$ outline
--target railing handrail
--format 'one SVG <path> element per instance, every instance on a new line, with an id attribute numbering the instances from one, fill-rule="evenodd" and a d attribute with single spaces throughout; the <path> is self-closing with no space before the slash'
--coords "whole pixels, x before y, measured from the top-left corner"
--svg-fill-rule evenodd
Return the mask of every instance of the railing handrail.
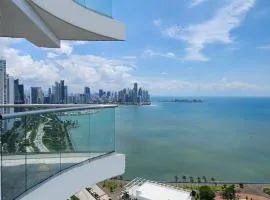
<path id="1" fill-rule="evenodd" d="M 23 108 L 50 108 L 48 109 L 38 110 L 32 111 L 20 112 L 9 114 L 0 114 L 0 120 L 10 119 L 15 118 L 39 114 L 43 114 L 55 112 L 64 112 L 73 111 L 84 110 L 99 109 L 114 108 L 118 107 L 118 105 L 112 104 L 98 104 L 94 105 L 78 104 L 30 104 L 8 104 L 4 105 L 2 104 L 1 103 L 0 108 L 12 108 L 16 107 Z"/>
<path id="2" fill-rule="evenodd" d="M 117 107 L 117 104 L 0 104 L 0 108 L 34 108 L 32 107 L 41 108 L 62 108 L 77 107 L 94 106 L 92 107 L 99 106 L 113 106 Z"/>

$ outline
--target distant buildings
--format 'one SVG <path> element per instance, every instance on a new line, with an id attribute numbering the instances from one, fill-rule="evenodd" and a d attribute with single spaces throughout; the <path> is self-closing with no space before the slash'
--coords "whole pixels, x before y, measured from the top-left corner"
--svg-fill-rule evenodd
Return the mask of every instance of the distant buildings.
<path id="1" fill-rule="evenodd" d="M 24 86 L 19 84 L 19 80 L 18 79 L 14 80 L 14 78 L 6 73 L 6 60 L 0 60 L 0 104 L 23 104 L 24 102 Z M 9 113 L 9 114 L 14 112 L 14 108 L 7 108 L 5 109 L 0 109 L 0 113 Z M 15 112 L 17 111 L 15 108 Z"/>
<path id="2" fill-rule="evenodd" d="M 48 91 L 47 95 L 44 98 L 44 102 L 47 104 L 67 104 L 68 102 L 68 87 L 65 85 L 64 80 L 62 80 L 59 82 L 56 81 L 52 88 L 49 88 Z"/>
<path id="3" fill-rule="evenodd" d="M 41 87 L 31 87 L 31 104 L 43 104 L 44 102 L 44 97 L 43 92 Z"/>
<path id="4" fill-rule="evenodd" d="M 65 83 L 65 80 L 56 81 L 52 87 L 48 88 L 47 92 L 44 92 L 41 87 L 30 87 L 30 96 L 25 96 L 24 85 L 19 83 L 19 79 L 14 79 L 6 73 L 6 60 L 0 60 L 0 104 L 38 104 L 95 104 L 114 103 L 130 105 L 141 105 L 150 104 L 150 95 L 148 91 L 138 86 L 138 83 L 134 83 L 133 88 L 126 88 L 119 91 L 106 91 L 106 89 L 99 89 L 97 93 L 91 93 L 90 87 L 86 86 L 83 89 L 82 93 L 72 94 L 68 95 L 68 87 Z M 13 112 L 13 110 L 3 109 L 0 112 L 5 113 L 9 112 Z M 15 113 L 22 110 L 19 108 L 15 108 Z"/>
<path id="5" fill-rule="evenodd" d="M 134 85 L 133 89 L 124 89 L 118 92 L 118 103 L 123 104 L 131 104 L 138 105 L 149 104 L 151 100 L 150 99 L 150 95 L 148 91 L 143 89 L 140 87 L 138 91 L 138 84 L 136 83 L 134 83 Z"/>
<path id="6" fill-rule="evenodd" d="M 17 104 L 24 104 L 25 102 L 24 87 L 24 85 L 23 84 L 19 84 L 19 79 L 15 79 L 14 82 L 14 103 Z"/>
<path id="7" fill-rule="evenodd" d="M 0 60 L 0 104 L 6 104 L 6 61 L 4 60 Z M 4 113 L 4 109 L 2 109 L 1 108 L 0 113 Z"/>

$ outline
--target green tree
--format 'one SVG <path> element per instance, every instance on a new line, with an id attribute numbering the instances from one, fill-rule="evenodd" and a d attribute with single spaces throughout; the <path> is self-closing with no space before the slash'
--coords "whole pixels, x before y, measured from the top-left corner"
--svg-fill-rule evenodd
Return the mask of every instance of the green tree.
<path id="1" fill-rule="evenodd" d="M 186 176 L 182 176 L 183 183 L 184 182 L 186 182 L 186 178 L 187 180 Z"/>
<path id="2" fill-rule="evenodd" d="M 179 178 L 177 175 L 173 177 L 175 178 L 174 179 L 176 183 L 178 182 Z"/>
<path id="3" fill-rule="evenodd" d="M 80 200 L 77 196 L 73 195 L 72 197 L 71 195 L 71 200 Z"/>
<path id="4" fill-rule="evenodd" d="M 239 183 L 239 186 L 242 190 L 244 188 L 244 184 L 243 183 Z"/>
<path id="5" fill-rule="evenodd" d="M 236 194 L 235 185 L 232 185 L 228 186 L 224 185 L 222 188 L 222 190 L 221 194 L 223 198 L 224 199 L 228 200 L 232 200 L 236 199 Z"/>
<path id="6" fill-rule="evenodd" d="M 203 176 L 202 179 L 204 182 L 205 184 L 207 181 L 207 180 L 206 176 Z"/>
<path id="7" fill-rule="evenodd" d="M 201 182 L 201 177 L 197 177 L 197 181 L 198 185 L 198 187 Z"/>
<path id="8" fill-rule="evenodd" d="M 216 181 L 214 177 L 212 177 L 211 180 L 211 182 L 215 184 L 216 186 L 216 182 L 214 181 Z"/>
<path id="9" fill-rule="evenodd" d="M 206 185 L 203 186 L 200 186 L 199 189 L 199 194 L 200 200 L 214 200 L 216 195 L 215 196 L 215 192 L 211 189 L 212 188 Z"/>

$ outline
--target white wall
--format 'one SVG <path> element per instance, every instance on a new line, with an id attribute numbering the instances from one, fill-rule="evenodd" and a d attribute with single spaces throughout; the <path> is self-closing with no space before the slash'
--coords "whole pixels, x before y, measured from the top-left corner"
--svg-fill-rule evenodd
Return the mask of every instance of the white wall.
<path id="1" fill-rule="evenodd" d="M 88 186 L 90 186 L 98 182 L 120 175 L 124 174 L 125 170 L 125 155 L 119 154 L 114 153 L 114 154 L 109 155 L 100 159 L 95 160 L 83 165 L 75 168 L 56 177 L 46 182 L 39 187 L 25 195 L 22 199 L 25 200 L 64 200 Z"/>
<path id="2" fill-rule="evenodd" d="M 116 40 L 125 40 L 125 26 L 120 22 L 116 20 L 102 15 L 85 8 L 71 0 L 45 0 L 47 1 L 41 0 L 33 0 L 31 1 L 27 0 L 31 3 L 35 5 L 61 20 L 78 28 L 82 29 L 78 34 L 83 30 L 91 32 L 101 36 L 108 37 L 107 39 L 110 40 L 109 38 Z M 47 20 L 47 24 L 51 24 L 51 29 L 58 35 L 60 39 L 75 39 L 77 35 L 73 35 L 69 32 L 64 31 L 65 26 L 61 27 L 54 27 L 53 23 Z M 89 38 L 81 38 L 81 40 L 92 40 L 90 35 L 84 35 Z M 98 38 L 93 38 L 94 40 L 98 40 Z"/>

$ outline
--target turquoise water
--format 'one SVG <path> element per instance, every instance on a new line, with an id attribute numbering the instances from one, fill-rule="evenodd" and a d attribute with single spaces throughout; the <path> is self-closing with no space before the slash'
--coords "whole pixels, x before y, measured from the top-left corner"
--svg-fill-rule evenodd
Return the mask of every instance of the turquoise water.
<path id="1" fill-rule="evenodd" d="M 63 116 L 61 120 L 70 120 L 78 123 L 78 127 L 70 130 L 70 134 L 73 147 L 77 152 L 90 152 L 105 153 L 114 151 L 115 147 L 115 110 L 112 108 L 108 109 L 97 110 L 93 113 L 84 115 L 77 115 Z"/>
<path id="2" fill-rule="evenodd" d="M 132 106 L 122 106 L 116 110 L 116 151 L 125 153 L 127 158 L 125 178 L 130 179 L 137 177 L 142 177 L 150 179 L 171 181 L 175 175 L 181 176 L 183 175 L 196 177 L 199 176 L 213 177 L 218 180 L 249 181 L 270 181 L 270 98 L 202 98 L 206 101 L 201 104 L 194 104 L 162 102 L 157 102 L 158 99 L 163 100 L 166 98 L 155 98 L 152 106 L 144 106 L 140 107 Z"/>

